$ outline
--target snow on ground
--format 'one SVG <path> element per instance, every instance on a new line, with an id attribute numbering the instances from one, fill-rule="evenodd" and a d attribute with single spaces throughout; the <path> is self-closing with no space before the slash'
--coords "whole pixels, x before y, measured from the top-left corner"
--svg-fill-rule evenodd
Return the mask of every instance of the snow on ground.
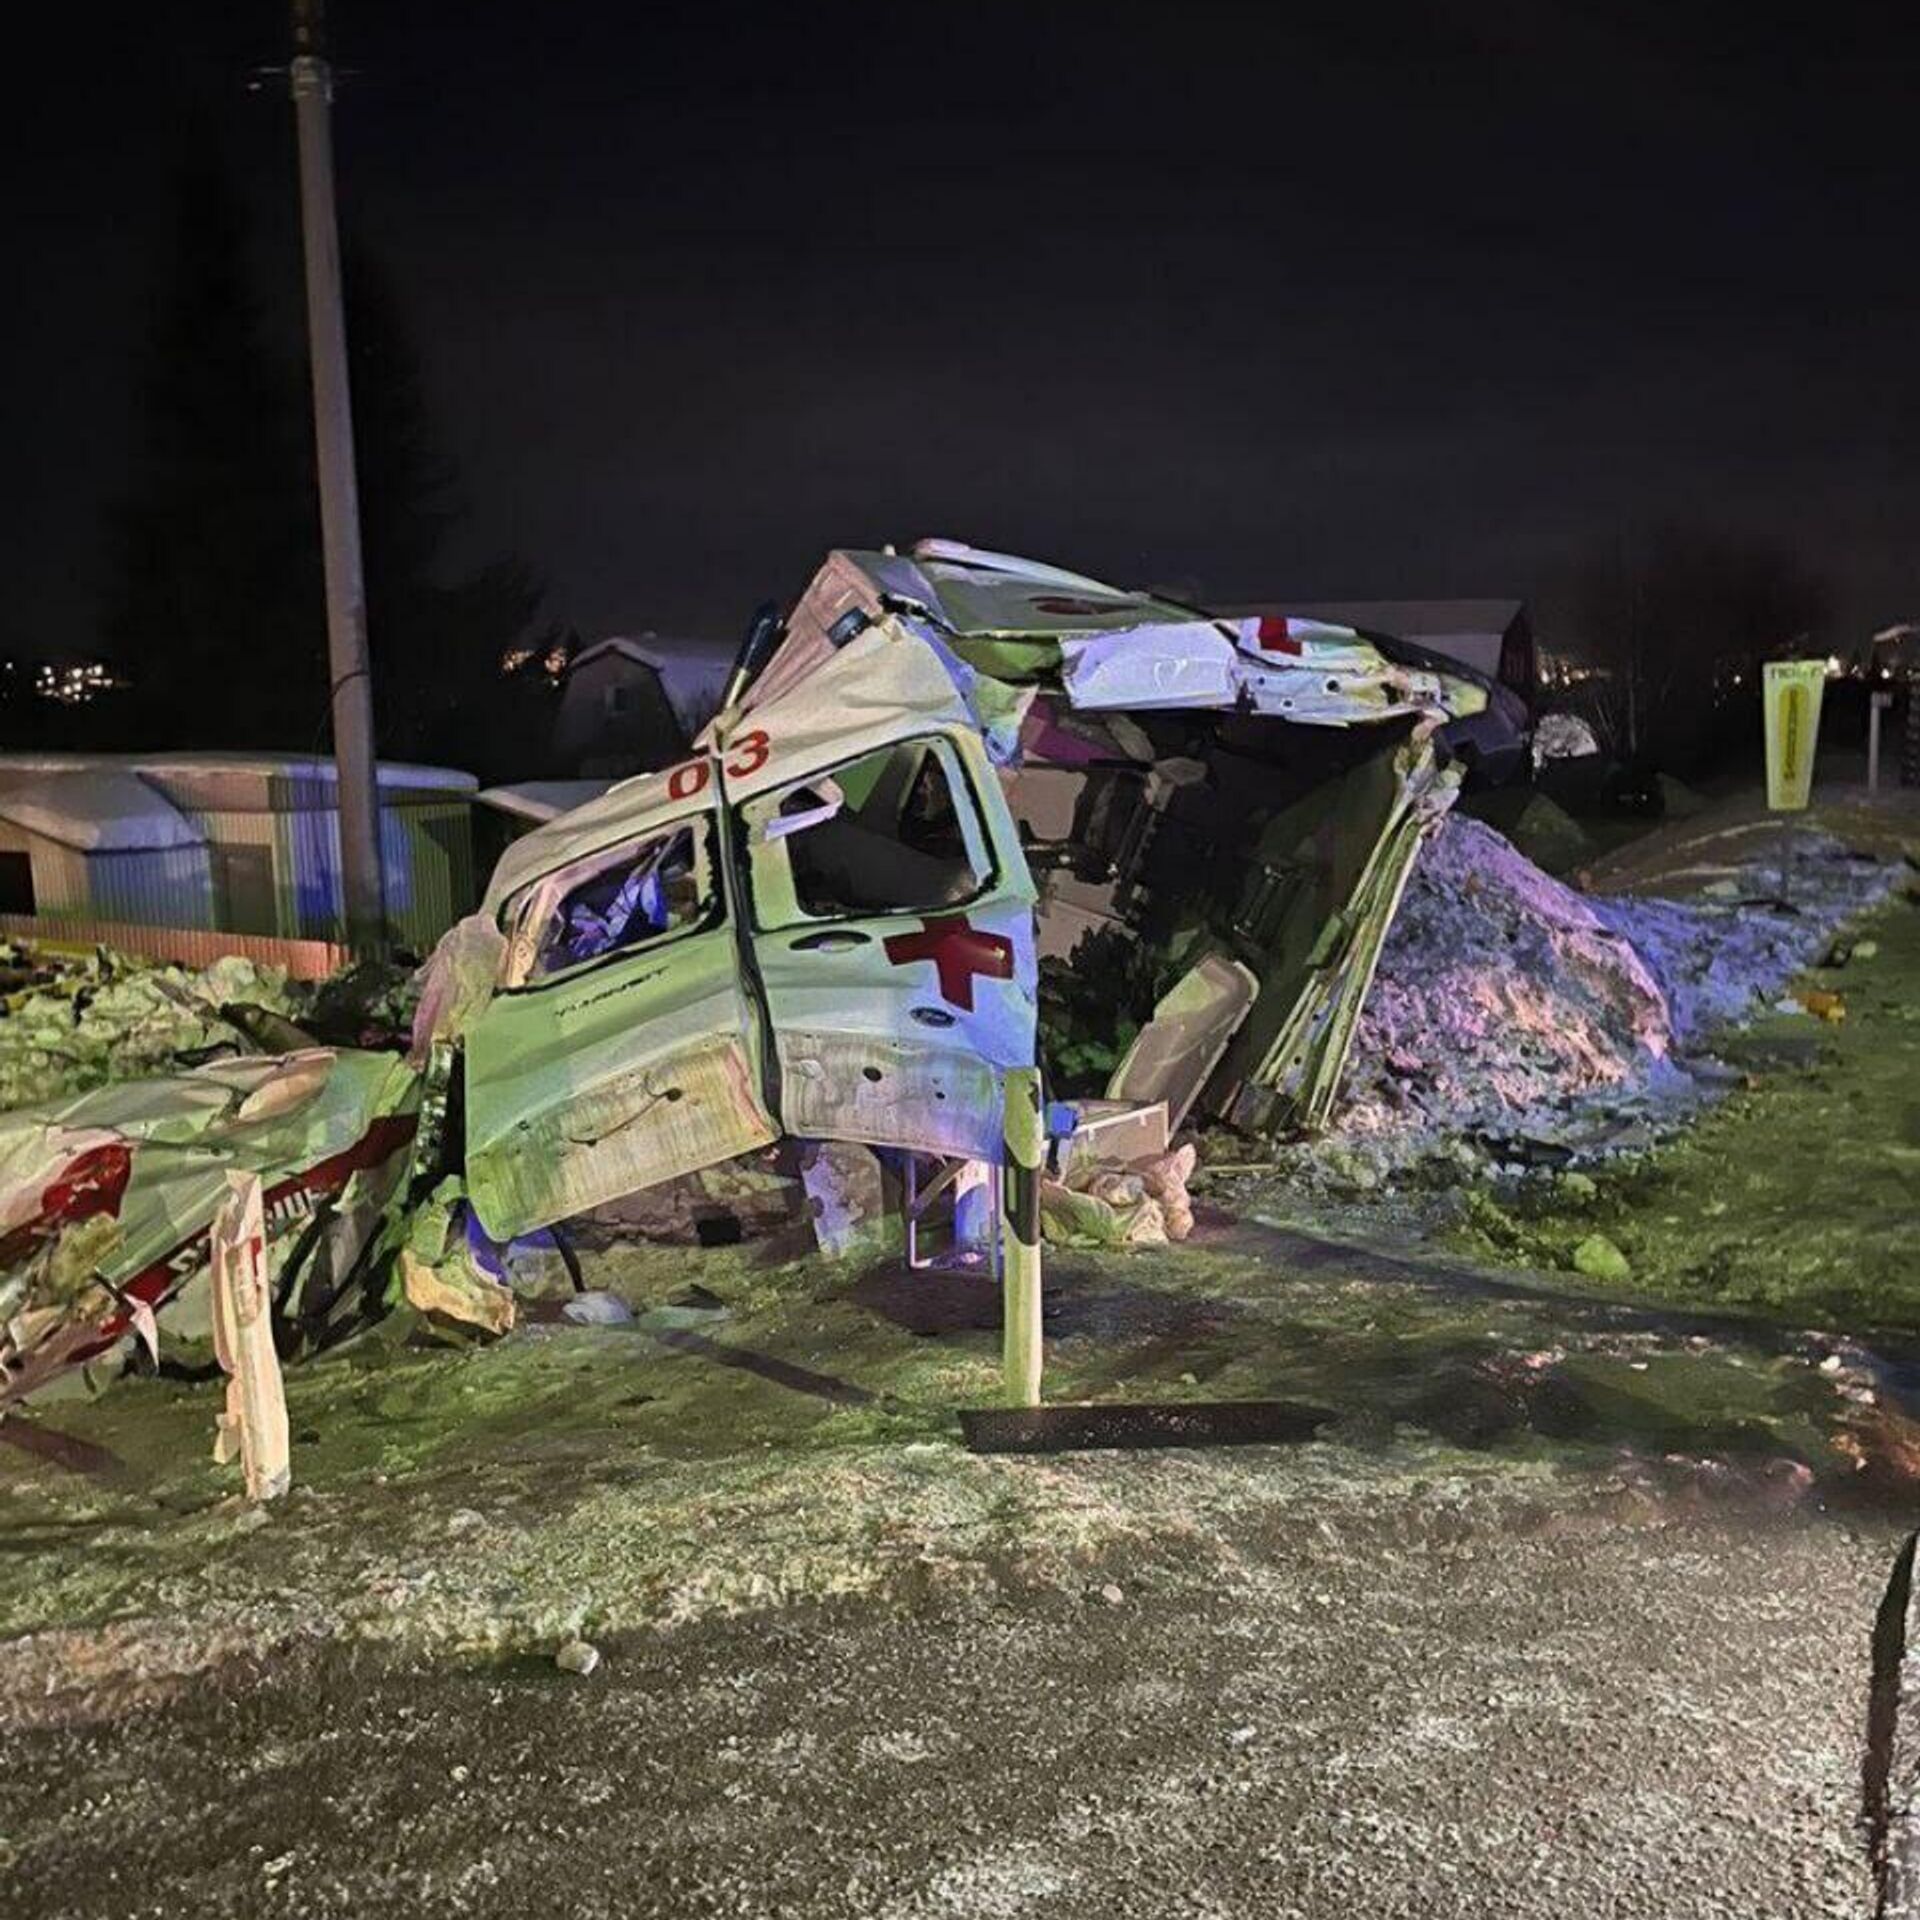
<path id="1" fill-rule="evenodd" d="M 1339 1124 L 1317 1157 L 1335 1171 L 1360 1169 L 1363 1183 L 1476 1139 L 1495 1153 L 1517 1141 L 1603 1146 L 1624 1121 L 1678 1117 L 1701 1093 L 1699 1052 L 1714 1032 L 1753 1015 L 1826 950 L 1837 927 L 1890 890 L 1894 867 L 1854 855 L 1828 835 L 1797 830 L 1789 882 L 1792 910 L 1777 905 L 1781 877 L 1771 847 L 1718 880 L 1716 895 L 1693 901 L 1590 897 L 1547 876 L 1483 822 L 1454 815 L 1425 850 L 1389 939 L 1359 1029 Z"/>

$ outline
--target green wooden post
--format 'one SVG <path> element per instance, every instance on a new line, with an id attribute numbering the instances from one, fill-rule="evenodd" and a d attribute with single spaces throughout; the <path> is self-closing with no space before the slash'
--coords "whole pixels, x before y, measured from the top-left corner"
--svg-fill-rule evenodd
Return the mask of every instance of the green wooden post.
<path id="1" fill-rule="evenodd" d="M 1040 1075 L 1036 1068 L 1011 1069 L 1005 1076 L 1002 1177 L 1003 1299 L 1003 1367 L 1006 1398 L 1014 1406 L 1038 1406 L 1041 1396 L 1042 1360 L 1041 1315 L 1042 1264 L 1039 1193 L 1045 1141 Z"/>

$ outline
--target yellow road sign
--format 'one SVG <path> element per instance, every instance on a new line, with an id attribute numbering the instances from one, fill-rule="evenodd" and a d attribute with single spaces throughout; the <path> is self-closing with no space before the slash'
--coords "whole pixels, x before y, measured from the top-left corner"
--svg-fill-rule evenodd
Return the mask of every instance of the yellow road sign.
<path id="1" fill-rule="evenodd" d="M 1768 806 L 1775 810 L 1803 810 L 1809 803 L 1822 699 L 1827 669 L 1824 661 L 1765 662 L 1763 669 L 1764 732 Z"/>

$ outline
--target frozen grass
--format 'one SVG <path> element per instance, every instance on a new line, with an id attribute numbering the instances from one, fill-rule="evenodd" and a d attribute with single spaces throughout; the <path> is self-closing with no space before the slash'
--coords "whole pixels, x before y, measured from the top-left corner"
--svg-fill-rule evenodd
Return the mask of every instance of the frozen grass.
<path id="1" fill-rule="evenodd" d="M 1808 976 L 1845 999 L 1846 1019 L 1837 1025 L 1772 1012 L 1720 1045 L 1745 1074 L 1742 1084 L 1667 1149 L 1601 1172 L 1592 1202 L 1570 1209 L 1563 1188 L 1544 1182 L 1505 1209 L 1516 1230 L 1504 1234 L 1482 1206 L 1470 1218 L 1459 1243 L 1477 1254 L 1539 1265 L 1566 1265 L 1580 1236 L 1603 1231 L 1629 1257 L 1633 1289 L 1676 1298 L 1754 1306 L 1823 1324 L 1920 1331 L 1920 928 L 1920 906 L 1901 896 L 1856 925 L 1856 936 L 1878 944 L 1873 957 Z"/>

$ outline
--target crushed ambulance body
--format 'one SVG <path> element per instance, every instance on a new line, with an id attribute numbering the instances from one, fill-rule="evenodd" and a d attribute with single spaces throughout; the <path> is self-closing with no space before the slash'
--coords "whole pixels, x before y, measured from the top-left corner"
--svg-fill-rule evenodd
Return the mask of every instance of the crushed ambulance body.
<path id="1" fill-rule="evenodd" d="M 1366 987 L 1418 846 L 1458 788 L 1434 738 L 1449 723 L 1484 710 L 1488 691 L 1470 677 L 1400 661 L 1348 629 L 1269 618 L 1226 620 L 1024 560 L 928 541 L 907 554 L 835 552 L 681 764 L 627 782 L 517 841 L 496 870 L 484 907 L 508 940 L 497 990 L 464 1032 L 467 1189 L 486 1232 L 503 1239 L 791 1135 L 966 1160 L 1001 1159 L 1004 1075 L 1036 1063 L 1038 961 L 1105 923 L 1156 941 L 1183 933 L 1194 967 L 1114 1078 L 1114 1099 L 1165 1099 L 1176 1118 L 1194 1105 L 1259 1131 L 1317 1122 L 1331 1101 Z"/>
<path id="2" fill-rule="evenodd" d="M 1005 1166 L 1009 1085 L 1030 1089 L 1038 1058 L 1039 968 L 1103 927 L 1181 954 L 1182 970 L 1106 1087 L 1112 1107 L 1157 1109 L 1162 1132 L 1196 1110 L 1260 1133 L 1316 1123 L 1330 1104 L 1376 958 L 1421 839 L 1452 802 L 1459 774 L 1443 762 L 1445 728 L 1487 709 L 1486 685 L 1340 627 L 1271 618 L 1224 619 L 1024 560 L 928 541 L 907 554 L 834 552 L 784 623 L 756 630 L 721 711 L 680 764 L 627 781 L 516 841 L 495 871 L 480 913 L 451 932 L 430 964 L 411 1056 L 317 1050 L 115 1086 L 0 1121 L 0 1407 L 73 1367 L 153 1336 L 153 1314 L 203 1292 L 209 1232 L 232 1171 L 260 1175 L 282 1345 L 324 1344 L 341 1314 L 407 1299 L 483 1322 L 485 1249 L 789 1137 Z"/>

